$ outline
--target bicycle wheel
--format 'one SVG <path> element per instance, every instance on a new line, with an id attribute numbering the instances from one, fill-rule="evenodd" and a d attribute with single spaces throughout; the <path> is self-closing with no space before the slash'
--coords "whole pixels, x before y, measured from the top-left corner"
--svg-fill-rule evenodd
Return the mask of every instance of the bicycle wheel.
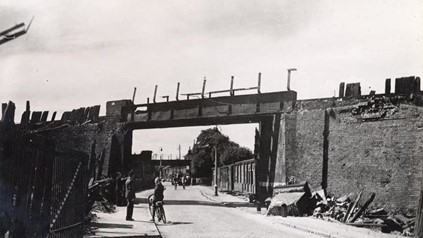
<path id="1" fill-rule="evenodd" d="M 160 207 L 161 219 L 164 224 L 166 223 L 166 218 L 165 211 L 163 206 Z"/>
<path id="2" fill-rule="evenodd" d="M 161 221 L 162 216 L 161 215 L 161 211 L 160 207 L 157 206 L 153 209 L 155 209 L 154 215 L 155 214 L 154 222 L 158 222 Z"/>
<path id="3" fill-rule="evenodd" d="M 152 196 L 154 195 L 149 195 L 147 199 L 148 200 L 149 208 L 150 215 L 153 216 L 153 210 L 154 208 L 152 202 Z"/>

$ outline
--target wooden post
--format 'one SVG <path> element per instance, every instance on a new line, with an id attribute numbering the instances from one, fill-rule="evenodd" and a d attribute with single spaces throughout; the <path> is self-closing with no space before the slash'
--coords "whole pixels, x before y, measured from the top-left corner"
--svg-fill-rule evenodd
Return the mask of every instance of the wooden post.
<path id="1" fill-rule="evenodd" d="M 357 205 L 362 195 L 362 191 L 363 192 L 362 190 L 358 195 L 358 197 L 357 197 L 355 202 L 353 206 L 350 211 L 350 212 L 345 220 L 346 223 L 347 221 L 348 223 L 349 219 L 353 213 L 355 208 L 356 208 Z"/>
<path id="2" fill-rule="evenodd" d="M 234 96 L 233 83 L 234 85 L 234 76 L 231 76 L 230 92 L 230 95 L 233 96 Z"/>
<path id="3" fill-rule="evenodd" d="M 135 86 L 134 88 L 132 102 L 134 103 L 135 98 L 136 94 L 136 92 L 137 88 Z"/>
<path id="4" fill-rule="evenodd" d="M 204 98 L 205 89 L 206 85 L 206 77 L 204 77 L 203 86 L 202 90 L 201 97 Z"/>
<path id="5" fill-rule="evenodd" d="M 179 94 L 180 82 L 178 82 L 177 85 L 176 99 L 178 102 L 179 100 Z"/>
<path id="6" fill-rule="evenodd" d="M 346 221 L 347 223 L 347 219 L 350 215 L 352 208 L 354 205 L 353 201 L 352 203 L 351 201 L 348 206 L 347 210 L 343 219 L 344 224 Z"/>
<path id="7" fill-rule="evenodd" d="M 371 196 L 370 197 L 366 202 L 353 217 L 350 222 L 353 223 L 355 223 L 353 222 L 361 216 L 361 215 L 374 199 L 375 195 L 375 193 L 371 193 Z"/>
<path id="8" fill-rule="evenodd" d="M 261 72 L 259 72 L 258 76 L 258 80 L 257 93 L 260 94 L 261 93 L 260 89 L 261 85 Z"/>
<path id="9" fill-rule="evenodd" d="M 51 121 L 54 121 L 57 113 L 55 110 L 52 115 Z"/>
<path id="10" fill-rule="evenodd" d="M 415 234 L 415 238 L 423 238 L 423 181 L 422 179 L 420 194 L 418 203 L 416 219 L 414 233 Z"/>
<path id="11" fill-rule="evenodd" d="M 156 103 L 156 100 L 157 88 L 159 86 L 155 85 L 154 95 L 153 100 L 154 103 Z"/>

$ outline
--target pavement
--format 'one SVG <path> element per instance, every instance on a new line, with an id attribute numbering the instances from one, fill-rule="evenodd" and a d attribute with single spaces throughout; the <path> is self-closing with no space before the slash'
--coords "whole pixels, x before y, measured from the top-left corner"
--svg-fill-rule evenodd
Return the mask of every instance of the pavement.
<path id="1" fill-rule="evenodd" d="M 294 228 L 324 237 L 343 238 L 368 237 L 383 238 L 403 237 L 404 236 L 394 234 L 382 233 L 379 231 L 366 228 L 361 228 L 348 225 L 338 222 L 325 220 L 312 217 L 292 217 L 270 216 L 266 216 L 266 208 L 262 208 L 261 212 L 257 212 L 255 204 L 245 205 L 248 201 L 247 199 L 227 194 L 223 192 L 219 192 L 218 196 L 214 195 L 214 187 L 196 186 L 203 196 L 207 197 L 209 200 L 220 203 L 229 207 L 238 207 L 243 211 L 270 219 L 282 225 Z"/>
<path id="2" fill-rule="evenodd" d="M 93 234 L 85 236 L 83 237 L 88 238 L 109 237 L 122 238 L 134 238 L 143 237 L 162 238 L 156 226 L 156 224 L 150 221 L 151 217 L 148 210 L 148 205 L 141 199 L 136 199 L 139 203 L 134 206 L 134 210 L 133 217 L 134 221 L 126 221 L 126 207 L 116 207 L 116 212 L 112 213 L 94 212 L 97 217 L 96 221 L 91 223 L 91 227 Z"/>
<path id="3" fill-rule="evenodd" d="M 248 202 L 248 199 L 220 192 L 218 196 L 214 196 L 214 188 L 205 186 L 193 186 L 189 189 L 197 190 L 207 201 L 239 210 L 247 216 L 252 217 L 258 221 L 264 221 L 272 222 L 273 224 L 288 227 L 285 229 L 296 229 L 300 231 L 309 233 L 310 236 L 343 238 L 364 237 L 386 238 L 403 237 L 399 235 L 387 234 L 375 230 L 350 226 L 341 223 L 319 219 L 312 217 L 295 217 L 265 216 L 266 208 L 262 208 L 261 212 L 257 212 L 255 205 Z M 157 225 L 149 220 L 151 219 L 145 197 L 149 191 L 143 191 L 136 196 L 143 199 L 138 199 L 139 204 L 135 205 L 133 217 L 135 221 L 125 221 L 126 207 L 117 207 L 117 212 L 112 214 L 95 212 L 98 218 L 92 227 L 95 234 L 86 237 L 94 238 L 99 237 L 162 237 Z M 160 229 L 163 229 L 166 234 L 166 227 L 162 224 Z M 168 225 L 172 225 L 170 221 Z M 173 221 L 173 225 L 177 223 Z"/>

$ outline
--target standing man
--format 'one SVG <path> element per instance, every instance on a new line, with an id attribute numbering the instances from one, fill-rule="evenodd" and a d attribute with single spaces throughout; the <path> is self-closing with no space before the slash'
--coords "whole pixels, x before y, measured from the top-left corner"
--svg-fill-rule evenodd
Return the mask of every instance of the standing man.
<path id="1" fill-rule="evenodd" d="M 123 182 L 126 180 L 122 180 L 122 174 L 119 172 L 116 173 L 115 186 L 115 198 L 116 206 L 119 206 L 123 204 L 124 203 L 123 198 Z"/>
<path id="2" fill-rule="evenodd" d="M 134 179 L 135 176 L 133 171 L 131 170 L 128 174 L 129 176 L 125 183 L 125 185 L 126 191 L 125 196 L 127 200 L 127 209 L 126 220 L 129 221 L 133 221 L 134 219 L 132 218 L 134 205 L 135 196 Z"/>

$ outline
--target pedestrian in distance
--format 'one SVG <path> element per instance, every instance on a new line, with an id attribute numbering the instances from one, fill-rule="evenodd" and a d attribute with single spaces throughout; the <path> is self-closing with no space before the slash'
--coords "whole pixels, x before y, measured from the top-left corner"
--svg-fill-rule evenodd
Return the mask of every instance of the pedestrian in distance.
<path id="1" fill-rule="evenodd" d="M 126 220 L 129 221 L 133 221 L 134 219 L 132 218 L 135 198 L 134 182 L 135 176 L 134 172 L 131 170 L 128 174 L 129 176 L 125 183 L 125 185 L 126 191 L 125 196 L 127 200 L 127 207 Z"/>
<path id="2" fill-rule="evenodd" d="M 185 189 L 186 183 L 187 181 L 186 176 L 183 176 L 182 179 L 182 183 L 183 189 Z"/>
<path id="3" fill-rule="evenodd" d="M 176 175 L 173 179 L 174 187 L 175 185 L 175 191 L 177 188 L 178 182 L 178 178 Z"/>

